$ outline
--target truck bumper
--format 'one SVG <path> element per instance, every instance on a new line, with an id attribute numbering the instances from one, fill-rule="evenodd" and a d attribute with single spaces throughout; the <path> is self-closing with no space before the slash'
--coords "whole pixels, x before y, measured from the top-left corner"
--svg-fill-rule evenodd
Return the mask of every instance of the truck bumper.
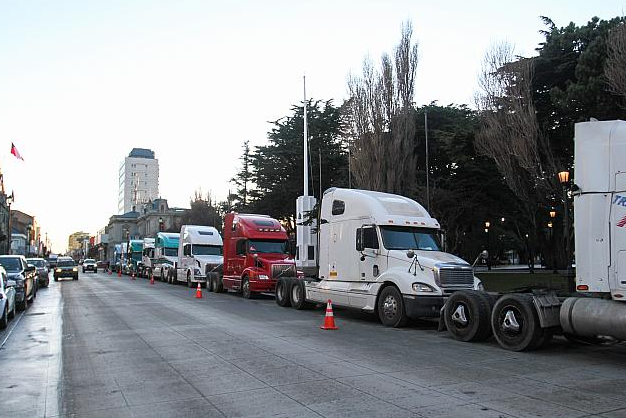
<path id="1" fill-rule="evenodd" d="M 444 304 L 444 297 L 440 296 L 425 296 L 403 295 L 403 298 L 406 314 L 409 318 L 434 318 L 439 317 L 440 310 Z"/>
<path id="2" fill-rule="evenodd" d="M 250 292 L 275 292 L 276 281 L 272 280 L 258 280 L 250 279 Z"/>

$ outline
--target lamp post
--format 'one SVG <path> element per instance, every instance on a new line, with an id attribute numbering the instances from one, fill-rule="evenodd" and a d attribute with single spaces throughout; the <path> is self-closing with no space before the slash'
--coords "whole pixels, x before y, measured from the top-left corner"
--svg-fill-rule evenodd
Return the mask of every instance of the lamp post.
<path id="1" fill-rule="evenodd" d="M 572 261 L 570 237 L 569 230 L 570 232 L 569 219 L 569 198 L 568 194 L 569 186 L 569 171 L 564 171 L 558 172 L 558 179 L 562 186 L 563 191 L 564 213 L 564 233 L 566 256 L 566 268 L 569 286 L 570 291 L 575 291 L 575 281 L 571 280 L 572 272 L 571 264 Z"/>
<path id="2" fill-rule="evenodd" d="M 11 223 L 11 205 L 14 201 L 14 196 L 13 191 L 10 196 L 7 196 L 6 200 L 8 204 L 8 245 L 7 254 L 11 254 L 11 231 L 12 226 Z"/>
<path id="3" fill-rule="evenodd" d="M 559 272 L 557 272 L 556 263 L 556 252 L 554 248 L 553 235 L 553 220 L 556 216 L 556 212 L 553 208 L 549 212 L 550 220 L 547 225 L 549 229 L 550 240 L 550 244 L 552 248 L 553 258 L 553 273 L 555 274 Z"/>
<path id="4" fill-rule="evenodd" d="M 486 234 L 487 238 L 487 255 L 488 253 L 487 260 L 487 269 L 491 271 L 491 263 L 490 244 L 489 234 L 490 222 L 486 220 L 485 224 L 485 228 L 484 230 Z"/>

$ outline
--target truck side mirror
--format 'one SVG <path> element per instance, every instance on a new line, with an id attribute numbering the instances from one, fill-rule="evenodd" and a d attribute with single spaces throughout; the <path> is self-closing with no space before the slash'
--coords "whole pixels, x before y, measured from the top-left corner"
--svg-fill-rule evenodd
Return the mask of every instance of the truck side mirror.
<path id="1" fill-rule="evenodd" d="M 364 250 L 363 241 L 363 228 L 358 228 L 356 231 L 356 249 L 358 252 L 362 252 Z"/>

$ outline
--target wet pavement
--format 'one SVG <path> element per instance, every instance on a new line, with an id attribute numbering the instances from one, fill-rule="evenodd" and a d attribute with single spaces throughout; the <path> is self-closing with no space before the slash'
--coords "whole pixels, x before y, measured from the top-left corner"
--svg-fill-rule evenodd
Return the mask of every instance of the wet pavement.
<path id="1" fill-rule="evenodd" d="M 626 417 L 626 345 L 607 347 L 580 346 L 558 338 L 544 350 L 528 353 L 505 352 L 494 343 L 467 344 L 452 340 L 444 333 L 437 333 L 432 323 L 419 323 L 403 329 L 384 328 L 373 316 L 344 310 L 335 310 L 339 331 L 320 331 L 324 310 L 300 311 L 277 307 L 270 296 L 248 301 L 235 294 L 214 294 L 203 291 L 203 299 L 195 299 L 195 289 L 113 276 L 100 273 L 81 275 L 80 281 L 52 282 L 49 289 L 42 289 L 25 316 L 12 321 L 8 330 L 0 333 L 0 343 L 10 334 L 0 353 L 0 368 L 3 374 L 0 386 L 0 416 L 17 417 L 69 416 L 88 417 L 383 417 Z"/>

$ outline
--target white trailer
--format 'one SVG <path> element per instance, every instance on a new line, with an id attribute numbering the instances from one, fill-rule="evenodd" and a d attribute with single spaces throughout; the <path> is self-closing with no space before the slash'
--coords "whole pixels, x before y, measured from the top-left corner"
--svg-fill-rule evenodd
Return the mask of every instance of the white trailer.
<path id="1" fill-rule="evenodd" d="M 284 278 L 277 283 L 276 298 L 279 305 L 302 309 L 314 303 L 324 303 L 330 298 L 334 304 L 377 314 L 383 324 L 396 327 L 405 324 L 409 318 L 438 317 L 446 298 L 455 291 L 477 289 L 481 287 L 480 281 L 474 276 L 472 267 L 466 261 L 442 251 L 439 236 L 440 225 L 419 203 L 402 196 L 363 190 L 332 188 L 324 193 L 320 207 L 318 247 L 317 256 L 316 274 L 299 278 Z M 314 245 L 306 226 L 300 226 L 306 236 L 306 245 Z"/>
<path id="2" fill-rule="evenodd" d="M 143 240 L 141 264 L 139 268 L 138 274 L 140 277 L 144 277 L 149 278 L 153 271 L 155 243 L 155 238 L 144 238 Z"/>
<path id="3" fill-rule="evenodd" d="M 200 283 L 204 287 L 206 283 L 208 273 L 219 270 L 223 263 L 223 243 L 222 238 L 216 228 L 208 226 L 186 225 L 182 225 L 180 233 L 178 251 L 178 259 L 175 265 L 176 274 L 175 278 L 177 282 L 185 282 L 189 287 L 193 287 L 196 283 Z"/>

